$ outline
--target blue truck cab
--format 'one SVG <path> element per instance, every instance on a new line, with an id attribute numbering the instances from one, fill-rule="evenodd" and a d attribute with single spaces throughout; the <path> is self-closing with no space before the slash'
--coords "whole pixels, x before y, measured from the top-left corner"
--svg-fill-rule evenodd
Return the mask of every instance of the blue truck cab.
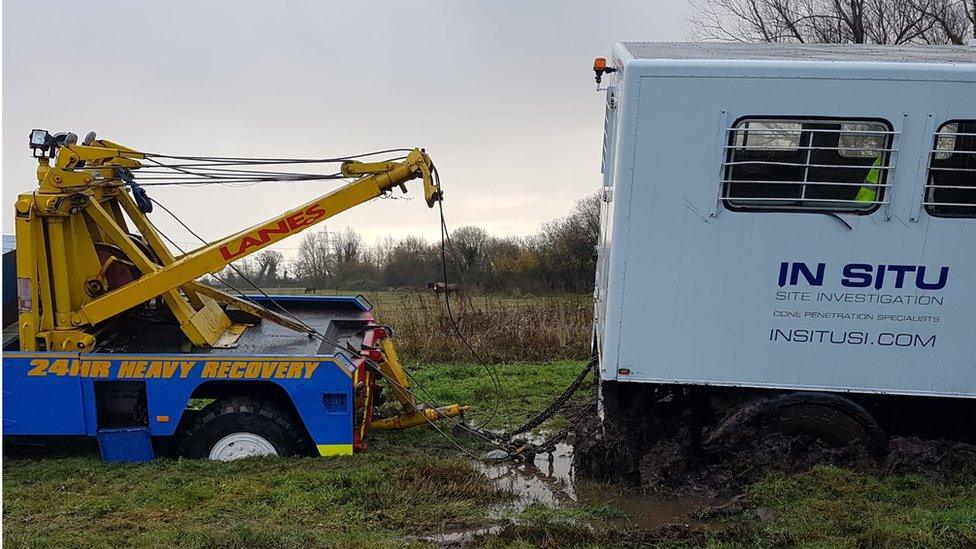
<path id="1" fill-rule="evenodd" d="M 224 460 L 253 455 L 346 455 L 364 447 L 375 383 L 365 364 L 371 350 L 390 330 L 375 324 L 369 303 L 360 296 L 256 296 L 248 298 L 259 304 L 280 307 L 326 336 L 314 338 L 233 310 L 226 311 L 236 322 L 251 324 L 232 348 L 196 348 L 188 344 L 178 325 L 135 310 L 110 327 L 93 352 L 19 352 L 17 337 L 17 293 L 12 239 L 4 238 L 3 295 L 4 316 L 2 425 L 4 437 L 75 436 L 96 437 L 104 459 L 145 462 L 154 458 L 154 443 L 169 439 L 178 455 Z"/>

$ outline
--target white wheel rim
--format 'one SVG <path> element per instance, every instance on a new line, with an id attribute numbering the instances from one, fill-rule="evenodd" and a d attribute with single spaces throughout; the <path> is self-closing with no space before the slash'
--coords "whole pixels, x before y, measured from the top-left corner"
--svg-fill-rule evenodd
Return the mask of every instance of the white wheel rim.
<path id="1" fill-rule="evenodd" d="M 219 461 L 229 461 L 249 457 L 260 456 L 277 455 L 277 451 L 268 440 L 256 434 L 245 432 L 239 432 L 227 435 L 216 442 L 210 451 L 209 459 Z"/>

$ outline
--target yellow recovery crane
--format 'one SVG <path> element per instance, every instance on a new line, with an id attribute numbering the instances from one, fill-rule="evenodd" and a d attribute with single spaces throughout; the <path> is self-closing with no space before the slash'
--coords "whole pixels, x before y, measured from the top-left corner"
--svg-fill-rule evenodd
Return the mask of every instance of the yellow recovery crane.
<path id="1" fill-rule="evenodd" d="M 223 459 L 262 454 L 294 454 L 317 450 L 322 455 L 345 454 L 364 447 L 368 428 L 408 427 L 463 413 L 458 405 L 427 409 L 416 402 L 393 345 L 391 328 L 377 325 L 364 298 L 313 296 L 234 296 L 197 279 L 383 194 L 421 178 L 427 205 L 432 208 L 442 197 L 430 157 L 420 148 L 398 160 L 371 162 L 341 159 L 341 176 L 354 179 L 342 187 L 259 224 L 181 255 L 174 255 L 147 214 L 153 205 L 135 176 L 154 156 L 89 134 L 80 145 L 75 134 L 33 130 L 29 142 L 38 161 L 38 188 L 20 195 L 15 206 L 19 337 L 4 352 L 5 435 L 96 435 L 105 459 L 144 460 L 153 457 L 151 438 L 174 436 L 183 455 Z M 373 421 L 373 410 L 381 401 L 380 379 L 402 408 L 397 416 Z M 186 411 L 188 401 L 201 398 L 214 400 L 203 411 Z"/>

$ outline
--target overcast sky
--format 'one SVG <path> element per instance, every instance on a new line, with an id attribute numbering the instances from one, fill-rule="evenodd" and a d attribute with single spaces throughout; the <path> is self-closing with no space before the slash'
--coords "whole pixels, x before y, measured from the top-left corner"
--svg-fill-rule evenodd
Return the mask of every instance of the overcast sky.
<path id="1" fill-rule="evenodd" d="M 595 92 L 591 69 L 592 58 L 607 55 L 613 42 L 624 40 L 676 40 L 686 37 L 687 0 L 642 0 L 618 2 L 528 1 L 327 2 L 245 1 L 24 1 L 4 1 L 3 5 L 3 231 L 12 233 L 12 206 L 18 193 L 35 188 L 35 161 L 30 158 L 26 137 L 31 128 L 97 134 L 137 149 L 170 154 L 322 157 L 395 147 L 425 146 L 441 172 L 446 197 L 445 212 L 450 226 L 479 225 L 500 236 L 532 234 L 540 223 L 564 215 L 576 200 L 596 190 L 599 180 L 604 96 Z M 265 183 L 241 189 L 220 186 L 152 188 L 149 192 L 209 240 L 223 236 L 275 215 L 335 187 L 335 182 Z M 352 226 L 371 243 L 379 236 L 410 234 L 437 237 L 437 216 L 423 205 L 415 183 L 412 201 L 377 200 L 327 221 L 330 231 Z M 177 241 L 192 239 L 159 212 L 152 218 Z M 281 244 L 286 254 L 299 243 L 297 236 Z"/>

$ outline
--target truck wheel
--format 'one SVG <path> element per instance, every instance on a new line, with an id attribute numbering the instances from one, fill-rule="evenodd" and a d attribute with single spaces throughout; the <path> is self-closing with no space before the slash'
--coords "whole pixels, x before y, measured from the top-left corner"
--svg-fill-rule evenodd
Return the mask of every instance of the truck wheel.
<path id="1" fill-rule="evenodd" d="M 841 447 L 853 443 L 862 445 L 870 455 L 879 456 L 885 449 L 886 435 L 873 416 L 857 403 L 841 396 L 825 393 L 798 392 L 773 398 L 751 400 L 725 418 L 710 432 L 703 445 L 706 450 L 734 446 L 741 442 L 772 434 L 809 436 L 820 440 L 833 447 Z"/>
<path id="2" fill-rule="evenodd" d="M 250 397 L 231 397 L 210 403 L 183 431 L 179 447 L 180 455 L 190 458 L 206 458 L 219 461 L 228 461 L 248 457 L 273 455 L 278 456 L 291 456 L 305 453 L 307 445 L 301 430 L 290 415 L 272 403 Z"/>

